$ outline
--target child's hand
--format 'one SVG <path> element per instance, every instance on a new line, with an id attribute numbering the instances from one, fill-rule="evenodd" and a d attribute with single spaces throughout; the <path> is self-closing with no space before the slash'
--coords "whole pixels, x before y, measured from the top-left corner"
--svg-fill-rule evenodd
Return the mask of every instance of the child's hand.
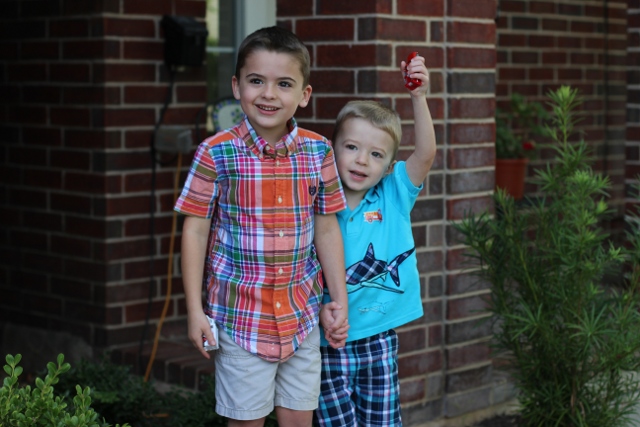
<path id="1" fill-rule="evenodd" d="M 206 351 L 204 349 L 202 336 L 204 335 L 210 344 L 216 342 L 211 331 L 209 323 L 204 312 L 199 313 L 189 314 L 188 319 L 188 337 L 192 343 L 204 357 L 208 359 L 210 358 L 210 354 Z"/>
<path id="2" fill-rule="evenodd" d="M 405 69 L 411 79 L 419 79 L 423 84 L 409 91 L 412 96 L 423 96 L 427 93 L 429 85 L 429 74 L 425 64 L 425 58 L 417 54 L 408 64 L 405 60 L 401 62 L 401 72 L 404 77 Z"/>
<path id="3" fill-rule="evenodd" d="M 346 314 L 338 303 L 332 301 L 328 304 L 324 305 L 320 313 L 320 321 L 325 331 L 325 338 L 333 348 L 339 348 L 344 346 L 348 335 L 347 332 L 350 327 Z"/>

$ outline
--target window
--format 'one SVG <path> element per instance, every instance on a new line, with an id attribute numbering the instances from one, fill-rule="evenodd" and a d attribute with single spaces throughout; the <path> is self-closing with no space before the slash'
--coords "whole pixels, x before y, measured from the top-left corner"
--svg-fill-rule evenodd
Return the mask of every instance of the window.
<path id="1" fill-rule="evenodd" d="M 210 104 L 214 103 L 218 100 L 232 96 L 231 79 L 235 70 L 235 62 L 237 50 L 244 37 L 259 28 L 275 25 L 276 17 L 276 0 L 207 0 L 206 23 L 209 34 L 207 42 L 206 55 L 207 79 L 208 92 L 207 99 Z"/>

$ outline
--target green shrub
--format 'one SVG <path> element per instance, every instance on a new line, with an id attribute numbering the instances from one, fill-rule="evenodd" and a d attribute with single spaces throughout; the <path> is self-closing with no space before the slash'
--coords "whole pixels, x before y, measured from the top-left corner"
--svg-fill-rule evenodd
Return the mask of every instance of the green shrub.
<path id="1" fill-rule="evenodd" d="M 91 406 L 90 388 L 86 387 L 82 389 L 79 385 L 75 385 L 76 395 L 72 400 L 72 405 L 68 405 L 62 397 L 54 395 L 54 385 L 58 383 L 59 377 L 70 369 L 70 365 L 64 362 L 64 357 L 61 353 L 57 359 L 57 365 L 52 362 L 47 363 L 47 374 L 44 380 L 36 377 L 34 389 L 28 385 L 21 387 L 19 383 L 19 378 L 23 370 L 19 365 L 21 354 L 15 356 L 7 355 L 4 370 L 7 375 L 0 390 L 0 426 L 13 427 L 45 426 L 58 427 L 107 427 L 111 425 L 98 419 L 99 415 Z M 122 427 L 129 426 L 125 423 Z"/>
<path id="2" fill-rule="evenodd" d="M 495 193 L 496 215 L 470 213 L 455 227 L 472 250 L 468 253 L 477 263 L 476 273 L 491 286 L 487 310 L 492 314 L 494 347 L 507 361 L 518 389 L 522 415 L 526 426 L 594 427 L 624 426 L 639 401 L 640 383 L 635 375 L 640 369 L 640 283 L 637 263 L 625 284 L 617 286 L 604 283 L 608 272 L 619 271 L 626 260 L 640 260 L 640 241 L 637 228 L 631 231 L 629 249 L 614 247 L 600 225 L 608 210 L 606 199 L 610 180 L 595 173 L 589 165 L 588 149 L 584 141 L 569 142 L 576 121 L 575 110 L 580 104 L 577 91 L 565 86 L 549 94 L 553 117 L 548 133 L 553 138 L 557 154 L 554 164 L 537 172 L 536 182 L 541 190 L 540 198 L 518 205 L 502 191 Z"/>
<path id="3" fill-rule="evenodd" d="M 73 388 L 74 384 L 84 384 L 90 387 L 93 400 L 93 407 L 102 415 L 115 422 L 121 422 L 125 420 L 134 426 L 142 426 L 153 425 L 152 421 L 167 410 L 158 397 L 158 393 L 151 383 L 142 381 L 139 377 L 132 374 L 129 367 L 117 365 L 111 362 L 105 356 L 100 360 L 95 362 L 84 359 L 71 369 L 65 377 L 61 379 L 59 389 L 61 394 L 65 395 Z"/>
<path id="4" fill-rule="evenodd" d="M 118 365 L 110 361 L 106 354 L 100 361 L 83 360 L 67 374 L 60 384 L 59 390 L 69 390 L 77 383 L 85 384 L 91 387 L 91 393 L 96 411 L 117 423 L 125 420 L 134 427 L 223 427 L 227 425 L 227 419 L 215 413 L 215 390 L 213 377 L 204 378 L 203 391 L 194 392 L 175 387 L 165 392 L 159 392 L 151 382 L 145 382 L 141 376 L 132 374 L 129 366 Z M 265 427 L 277 427 L 274 414 L 271 414 L 265 423 Z"/>

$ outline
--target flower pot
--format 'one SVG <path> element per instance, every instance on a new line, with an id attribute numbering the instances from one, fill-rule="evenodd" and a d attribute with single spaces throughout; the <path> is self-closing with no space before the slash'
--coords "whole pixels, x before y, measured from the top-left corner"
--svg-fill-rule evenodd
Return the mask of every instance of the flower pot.
<path id="1" fill-rule="evenodd" d="M 516 200 L 522 199 L 524 194 L 524 184 L 528 162 L 528 158 L 517 158 L 515 159 L 496 159 L 495 166 L 495 188 L 502 188 Z"/>

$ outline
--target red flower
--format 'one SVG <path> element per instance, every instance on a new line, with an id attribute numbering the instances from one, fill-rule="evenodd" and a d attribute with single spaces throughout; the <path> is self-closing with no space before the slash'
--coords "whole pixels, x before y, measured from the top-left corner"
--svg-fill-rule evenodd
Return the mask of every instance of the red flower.
<path id="1" fill-rule="evenodd" d="M 535 143 L 532 141 L 524 141 L 522 145 L 523 150 L 526 151 L 530 151 L 535 149 Z"/>

